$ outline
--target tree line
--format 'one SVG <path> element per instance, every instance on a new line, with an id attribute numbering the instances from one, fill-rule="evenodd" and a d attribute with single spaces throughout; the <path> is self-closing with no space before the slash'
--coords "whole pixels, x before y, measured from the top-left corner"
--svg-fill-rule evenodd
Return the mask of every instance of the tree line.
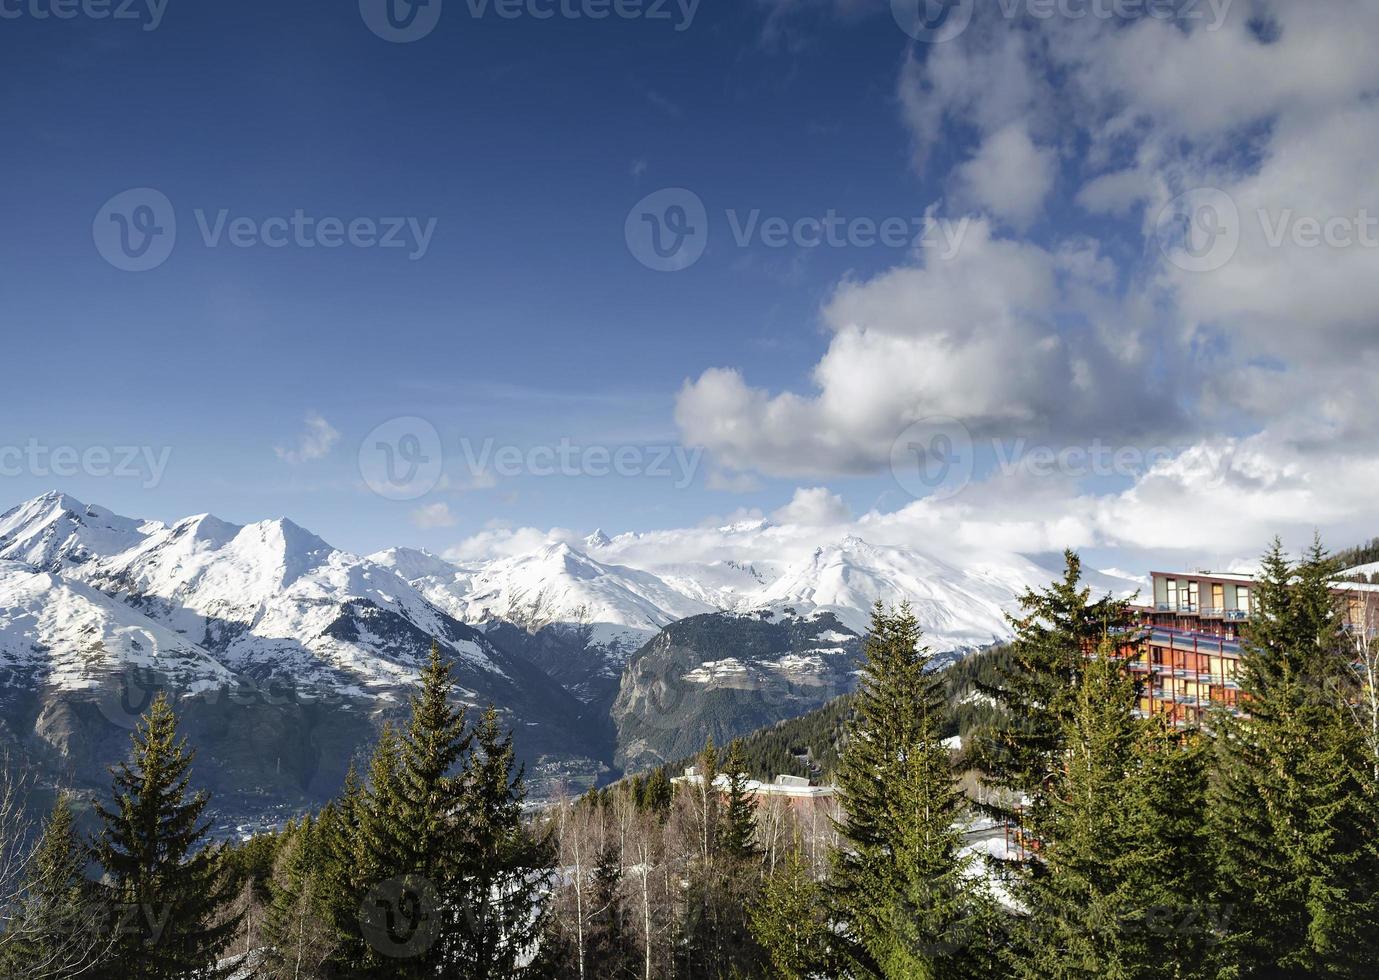
<path id="1" fill-rule="evenodd" d="M 77 839 L 68 803 L 60 799 L 5 913 L 0 973 L 30 976 L 331 978 L 335 977 L 783 978 L 1292 978 L 1373 976 L 1379 920 L 1379 743 L 1371 709 L 1373 684 L 1330 586 L 1337 569 L 1318 543 L 1293 563 L 1275 542 L 1264 557 L 1238 675 L 1242 712 L 1215 706 L 1200 727 L 1140 715 L 1137 683 L 1124 658 L 1140 639 L 1130 601 L 1092 595 L 1071 552 L 1061 579 L 1022 596 L 1008 647 L 950 677 L 935 672 L 910 609 L 874 609 L 859 688 L 840 715 L 821 720 L 821 735 L 838 723 L 835 796 L 805 803 L 751 793 L 747 744 L 705 745 L 693 778 L 673 780 L 668 767 L 541 808 L 526 808 L 522 772 L 492 710 L 473 723 L 453 703 L 449 669 L 434 648 L 405 730 L 384 729 L 368 766 L 323 810 L 235 848 L 203 846 L 205 798 L 190 791 L 188 751 L 166 701 L 157 701 L 136 732 L 130 761 L 115 770 L 113 802 L 98 809 L 102 829 L 87 843 Z M 948 747 L 955 689 L 969 705 L 960 757 Z M 95 918 L 95 926 L 74 931 L 72 914 Z"/>

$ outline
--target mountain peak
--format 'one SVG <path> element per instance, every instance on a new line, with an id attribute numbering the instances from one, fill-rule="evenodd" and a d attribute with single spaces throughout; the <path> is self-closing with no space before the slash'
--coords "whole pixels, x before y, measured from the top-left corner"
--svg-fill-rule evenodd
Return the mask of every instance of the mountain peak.
<path id="1" fill-rule="evenodd" d="M 608 546 L 611 542 L 610 539 L 600 527 L 584 539 L 585 546 L 591 549 L 596 549 Z"/>

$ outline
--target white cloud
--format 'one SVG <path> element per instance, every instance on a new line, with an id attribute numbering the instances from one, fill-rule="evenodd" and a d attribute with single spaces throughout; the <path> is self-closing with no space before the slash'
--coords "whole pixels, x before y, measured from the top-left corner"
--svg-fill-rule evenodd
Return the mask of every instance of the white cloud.
<path id="1" fill-rule="evenodd" d="M 1058 169 L 1057 154 L 1050 148 L 1037 146 L 1031 138 L 1025 124 L 1016 122 L 999 129 L 987 136 L 975 157 L 957 170 L 957 179 L 963 196 L 979 207 L 1021 229 L 1028 227 L 1041 213 L 1046 199 L 1053 188 Z"/>
<path id="2" fill-rule="evenodd" d="M 797 488 L 790 502 L 773 513 L 772 520 L 777 523 L 810 526 L 821 526 L 843 524 L 851 520 L 852 511 L 839 495 L 824 487 Z"/>
<path id="3" fill-rule="evenodd" d="M 298 465 L 305 462 L 321 459 L 328 455 L 339 440 L 341 434 L 318 413 L 309 411 L 305 419 L 305 429 L 299 438 L 296 446 L 291 448 L 275 447 L 275 453 L 279 459 L 291 465 Z"/>
<path id="4" fill-rule="evenodd" d="M 815 394 L 771 393 L 751 387 L 736 368 L 712 368 L 681 388 L 675 414 L 687 443 L 706 447 L 722 465 L 787 476 L 873 472 L 888 463 L 893 442 L 910 423 L 933 416 L 955 416 L 974 432 L 1098 435 L 1111 439 L 1182 427 L 1178 411 L 1163 402 L 1185 375 L 1151 380 L 1145 366 L 1155 352 L 1137 328 L 1137 312 L 1123 307 L 1104 288 L 1108 269 L 1093 247 L 1081 242 L 1055 255 L 1034 244 L 995 237 L 988 223 L 974 220 L 956 257 L 893 269 L 868 281 L 841 283 L 823 309 L 824 320 L 835 336 L 813 372 Z M 1072 302 L 1095 320 L 1086 326 L 1058 322 L 1060 312 Z"/>
<path id="5" fill-rule="evenodd" d="M 1199 5 L 1203 17 L 1185 22 L 1058 17 L 1011 22 L 986 5 L 961 38 L 907 54 L 897 84 L 898 107 L 926 175 L 952 191 L 936 214 L 949 220 L 977 207 L 1001 224 L 978 221 L 951 262 L 923 255 L 883 273 L 839 283 L 820 311 L 829 339 L 807 383 L 769 392 L 731 363 L 705 370 L 680 391 L 675 414 L 684 438 L 730 470 L 794 476 L 883 472 L 892 441 L 910 422 L 930 416 L 956 416 L 977 435 L 1030 436 L 1056 446 L 1096 437 L 1117 443 L 1169 438 L 1176 445 L 1257 434 L 1326 458 L 1379 450 L 1379 385 L 1379 247 L 1305 247 L 1291 237 L 1297 228 L 1349 219 L 1357 236 L 1367 224 L 1379 236 L 1379 189 L 1372 177 L 1379 137 L 1379 62 L 1365 52 L 1379 29 L 1379 5 L 1362 0 L 1310 4 L 1236 0 L 1233 4 Z M 1167 261 L 1156 235 L 1160 211 L 1176 194 L 1199 187 L 1220 187 L 1239 205 L 1241 244 L 1231 263 L 1211 273 L 1188 272 Z M 1116 224 L 1105 242 L 1058 232 L 1026 237 L 1036 218 L 1056 206 L 1052 189 L 1063 182 L 1075 189 L 1076 209 L 1050 215 L 1049 228 L 1079 227 L 1089 212 Z M 1290 237 L 1271 244 L 1268 231 L 1278 226 Z M 956 156 L 948 174 L 928 172 Z"/>
<path id="6" fill-rule="evenodd" d="M 411 515 L 412 522 L 419 528 L 426 529 L 446 528 L 455 526 L 457 521 L 446 502 L 438 502 L 421 506 L 413 511 Z"/>

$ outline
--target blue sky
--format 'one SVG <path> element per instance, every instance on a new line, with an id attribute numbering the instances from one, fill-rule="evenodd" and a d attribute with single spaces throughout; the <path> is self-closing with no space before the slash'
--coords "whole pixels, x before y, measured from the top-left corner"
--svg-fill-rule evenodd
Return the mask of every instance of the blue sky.
<path id="1" fill-rule="evenodd" d="M 810 520 L 836 524 L 893 514 L 914 502 L 885 465 L 890 440 L 917 417 L 957 417 L 973 441 L 979 475 L 994 464 L 989 439 L 1189 449 L 1248 439 L 1284 473 L 1286 455 L 1316 451 L 1328 466 L 1369 466 L 1369 457 L 1340 459 L 1259 393 L 1271 384 L 1356 386 L 1345 365 L 1319 362 L 1253 309 L 1231 272 L 1272 275 L 1250 252 L 1210 282 L 1178 280 L 1153 240 L 1154 216 L 1173 194 L 1209 183 L 1244 199 L 1289 151 L 1283 136 L 1309 113 L 1366 112 L 1376 79 L 1360 70 L 1320 85 L 1286 56 L 1293 39 L 1345 44 L 1344 19 L 1303 17 L 1238 0 L 1229 25 L 1012 21 L 979 13 L 966 34 L 942 46 L 913 41 L 881 1 L 805 0 L 704 3 L 683 32 L 671 21 L 476 17 L 454 0 L 425 39 L 390 44 L 369 31 L 356 3 L 169 3 L 155 31 L 140 21 L 38 18 L 36 0 L 0 26 L 10 93 L 0 106 L 9 178 L 0 185 L 7 399 L 2 445 L 170 447 L 162 479 L 47 475 L 30 466 L 0 477 L 4 505 L 54 486 L 122 512 L 164 518 L 208 510 L 235 521 L 285 514 L 354 551 L 407 543 L 441 550 L 488 526 L 648 531 L 779 510 L 799 488 L 823 487 L 838 500 Z M 1120 557 L 1158 532 L 1119 536 L 1126 518 L 1095 517 L 1101 504 L 1157 508 L 1145 525 L 1164 528 L 1172 497 L 1132 476 L 1077 473 L 1039 486 L 979 487 L 959 502 L 997 514 L 1032 551 L 1069 543 Z M 737 247 L 725 211 L 771 217 L 937 218 L 978 223 L 951 275 L 904 247 Z M 459 445 L 680 447 L 705 453 L 692 478 L 523 476 L 467 478 Z M 435 229 L 422 256 L 405 249 L 206 246 L 196 217 L 408 218 Z M 432 422 L 444 447 L 448 483 L 405 502 L 370 494 L 359 474 L 360 443 L 380 423 L 414 415 Z M 652 191 L 690 188 L 709 210 L 708 251 L 686 271 L 659 274 L 638 263 L 623 236 L 629 209 Z M 142 273 L 114 268 L 92 241 L 105 202 L 131 188 L 156 188 L 175 211 L 178 243 L 164 263 Z M 1133 76 L 1184 59 L 1196 65 L 1211 45 L 1234 46 L 1251 64 L 1159 93 Z M 1255 552 L 1254 537 L 1293 513 L 1263 498 L 1213 553 Z M 1372 324 L 1342 309 L 1330 320 L 1362 342 L 1351 369 L 1374 354 Z M 910 327 L 909 301 L 959 311 L 944 328 Z M 1332 200 L 1359 209 L 1373 194 L 1336 173 Z M 1370 514 L 1338 502 L 1333 521 L 1342 536 L 1365 526 Z M 1250 72 L 1277 59 L 1282 82 L 1256 95 Z M 1328 414 L 1328 439 L 1340 439 L 1361 405 Z M 902 335 L 903 350 L 860 356 L 857 345 Z M 866 364 L 910 364 L 918 367 L 865 382 Z M 996 293 L 1003 305 L 985 321 L 962 313 Z M 831 364 L 861 390 L 824 381 Z M 1044 359 L 1050 345 L 1093 354 Z"/>
<path id="2" fill-rule="evenodd" d="M 424 42 L 387 45 L 367 31 L 352 4 L 173 4 L 155 32 L 115 21 L 10 21 L 0 40 L 15 89 L 0 113 L 9 140 L 3 203 L 10 231 L 1 242 L 11 354 L 36 370 L 10 374 L 9 442 L 172 446 L 166 479 L 153 491 L 118 479 L 76 484 L 73 491 L 131 511 L 167 516 L 204 508 L 241 518 L 292 512 L 364 547 L 407 535 L 406 509 L 331 486 L 350 479 L 349 445 L 393 415 L 421 414 L 449 434 L 518 442 L 674 442 L 673 398 L 681 382 L 718 362 L 750 362 L 769 384 L 796 383 L 822 349 L 814 310 L 827 284 L 848 268 L 870 268 L 892 256 L 712 251 L 698 268 L 667 277 L 634 262 L 623 240 L 623 218 L 639 197 L 661 186 L 690 186 L 713 206 L 801 215 L 835 209 L 889 216 L 903 200 L 918 215 L 924 209 L 887 93 L 907 40 L 889 20 L 872 19 L 790 52 L 763 39 L 764 18 L 748 4 L 706 6 L 686 32 L 661 23 L 474 20 L 454 10 Z M 474 494 L 455 509 L 466 525 L 501 516 L 540 523 L 648 525 L 741 505 L 644 481 L 556 479 Z M 246 215 L 414 216 L 437 221 L 431 248 L 422 260 L 367 250 L 205 248 L 192 212 Z M 179 245 L 164 266 L 140 275 L 115 270 L 92 248 L 91 219 L 110 195 L 144 185 L 165 192 L 179 213 Z M 319 412 L 342 434 L 336 460 L 290 468 L 272 450 L 295 439 L 307 411 Z M 46 480 L 6 479 L 7 498 L 23 498 Z"/>

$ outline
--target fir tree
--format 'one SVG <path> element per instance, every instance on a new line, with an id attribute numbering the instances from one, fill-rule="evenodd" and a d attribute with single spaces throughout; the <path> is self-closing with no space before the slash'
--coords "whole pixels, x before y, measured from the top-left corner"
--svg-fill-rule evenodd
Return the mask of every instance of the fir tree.
<path id="1" fill-rule="evenodd" d="M 360 926 L 359 906 L 363 893 L 363 876 L 359 867 L 359 847 L 361 839 L 361 817 L 365 803 L 364 788 L 352 763 L 347 772 L 340 797 L 323 808 L 316 824 L 317 851 L 320 868 L 322 914 L 328 928 L 329 937 L 327 941 L 333 950 L 330 961 L 338 969 L 361 967 L 368 957 Z"/>
<path id="2" fill-rule="evenodd" d="M 756 802 L 747 790 L 748 776 L 741 739 L 731 742 L 725 764 L 727 771 L 727 791 L 723 814 L 722 850 L 730 860 L 739 862 L 752 859 L 758 852 L 755 841 L 756 827 Z"/>
<path id="3" fill-rule="evenodd" d="M 823 888 L 806 861 L 798 835 L 784 862 L 766 880 L 759 898 L 750 908 L 752 935 L 764 952 L 769 966 L 769 975 L 776 980 L 810 980 L 837 975 L 831 968 L 830 953 L 832 934 L 825 913 Z"/>
<path id="4" fill-rule="evenodd" d="M 270 903 L 264 930 L 267 949 L 262 974 L 274 978 L 296 978 L 318 976 L 334 949 L 334 940 L 324 910 L 324 894 L 322 888 L 322 873 L 325 862 L 321 849 L 320 823 L 307 816 L 300 824 L 291 825 L 286 829 L 270 885 Z"/>
<path id="5" fill-rule="evenodd" d="M 1230 911 L 1228 935 L 1222 951 L 1228 972 L 1245 977 L 1370 976 L 1374 965 L 1372 938 L 1379 929 L 1374 883 L 1379 878 L 1374 803 L 1366 787 L 1364 737 L 1345 703 L 1347 689 L 1334 683 L 1339 670 L 1331 660 L 1344 655 L 1324 551 L 1315 544 L 1298 570 L 1291 567 L 1276 540 L 1263 561 L 1238 677 L 1245 715 L 1217 718 L 1220 735 L 1209 811 L 1215 838 L 1223 906 Z"/>
<path id="6" fill-rule="evenodd" d="M 967 895 L 973 886 L 963 881 L 965 862 L 959 858 L 960 835 L 956 827 L 962 803 L 939 729 L 943 708 L 943 688 L 927 670 L 929 653 L 919 646 L 920 629 L 907 605 L 889 614 L 878 603 L 873 614 L 862 680 L 838 773 L 839 798 L 846 818 L 837 826 L 844 843 L 835 860 L 830 888 L 831 905 L 845 941 L 843 951 L 854 976 L 897 978 L 962 976 L 969 974 L 975 953 L 970 944 L 976 909 Z"/>
<path id="7" fill-rule="evenodd" d="M 610 835 L 600 850 L 598 863 L 594 870 L 591 902 L 593 909 L 589 921 L 587 960 L 590 974 L 604 980 L 625 980 L 636 977 L 640 959 L 635 938 L 628 926 L 628 919 L 622 892 L 622 871 L 617 841 Z"/>
<path id="8" fill-rule="evenodd" d="M 1022 813 L 1011 806 L 989 803 L 987 807 L 997 818 L 1020 825 L 1036 841 L 1044 835 L 1043 821 L 1048 805 L 1045 789 L 1060 766 L 1066 722 L 1074 710 L 1075 693 L 1086 658 L 1110 635 L 1127 644 L 1134 638 L 1128 630 L 1133 621 L 1129 600 L 1117 600 L 1107 596 L 1092 602 L 1090 589 L 1081 585 L 1081 562 L 1077 554 L 1067 551 L 1063 578 L 1042 591 L 1029 590 L 1020 598 L 1021 614 L 1009 618 L 1015 634 L 1007 656 L 998 664 L 996 681 L 976 677 L 975 689 L 993 700 L 1000 710 L 999 719 L 970 736 L 972 764 L 990 784 L 1009 790 L 1011 798 L 1029 801 Z"/>
<path id="9" fill-rule="evenodd" d="M 1118 957 L 1128 977 L 1194 980 L 1216 976 L 1215 954 L 1226 919 L 1213 899 L 1215 881 L 1209 829 L 1202 816 L 1206 812 L 1210 744 L 1202 732 L 1178 731 L 1162 716 L 1144 723 L 1132 749 L 1123 805 L 1123 830 L 1120 836 L 1125 848 L 1113 867 L 1125 897 L 1120 925 Z"/>
<path id="10" fill-rule="evenodd" d="M 554 852 L 548 836 L 536 836 L 524 823 L 521 815 L 526 794 L 522 767 L 515 767 L 511 736 L 501 733 L 496 710 L 489 707 L 477 727 L 464 774 L 465 795 L 459 817 L 459 833 L 455 843 L 464 857 L 461 879 L 446 888 L 446 899 L 463 912 L 453 939 L 449 968 L 457 975 L 476 980 L 524 980 L 541 974 L 545 963 L 528 963 L 545 928 L 545 898 L 553 870 Z"/>
<path id="11" fill-rule="evenodd" d="M 1121 663 L 1104 651 L 1088 660 L 1082 671 L 1058 740 L 1064 747 L 1058 772 L 1050 782 L 1043 843 L 1037 860 L 1025 870 L 1021 895 L 1029 912 L 1013 970 L 1029 979 L 1126 977 L 1121 949 L 1123 917 L 1138 900 L 1126 893 L 1117 867 L 1134 843 L 1126 836 L 1127 775 L 1139 725 L 1134 716 L 1135 690 Z"/>
<path id="12" fill-rule="evenodd" d="M 0 972 L 7 976 L 24 976 L 39 979 L 76 975 L 98 959 L 108 941 L 104 927 L 109 925 L 93 898 L 93 884 L 85 878 L 86 852 L 76 832 L 70 797 L 60 794 L 43 829 L 43 835 L 31 859 L 18 908 L 9 922 L 5 923 L 6 941 L 0 948 Z"/>
<path id="13" fill-rule="evenodd" d="M 190 790 L 191 751 L 177 735 L 175 715 L 164 694 L 159 694 L 134 730 L 132 758 L 114 768 L 113 804 L 96 808 L 103 825 L 90 853 L 106 872 L 105 898 L 116 917 L 115 934 L 98 976 L 124 980 L 145 980 L 216 976 L 215 963 L 232 938 L 239 922 L 221 914 L 233 897 L 219 849 L 204 845 L 209 824 L 202 819 L 209 798 Z"/>
<path id="14" fill-rule="evenodd" d="M 453 687 L 450 662 L 443 660 L 439 645 L 433 642 L 428 665 L 422 670 L 420 691 L 412 700 L 409 726 L 401 744 L 392 817 L 396 827 L 404 831 L 401 841 L 404 851 L 398 871 L 415 876 L 435 888 L 436 906 L 422 911 L 436 918 L 437 942 L 405 963 L 406 970 L 417 976 L 429 976 L 457 955 L 451 948 L 452 938 L 462 933 L 461 904 L 445 900 L 453 887 L 464 879 L 466 855 L 460 845 L 460 821 L 468 803 L 460 770 L 473 736 L 466 732 L 464 709 L 452 706 Z"/>

